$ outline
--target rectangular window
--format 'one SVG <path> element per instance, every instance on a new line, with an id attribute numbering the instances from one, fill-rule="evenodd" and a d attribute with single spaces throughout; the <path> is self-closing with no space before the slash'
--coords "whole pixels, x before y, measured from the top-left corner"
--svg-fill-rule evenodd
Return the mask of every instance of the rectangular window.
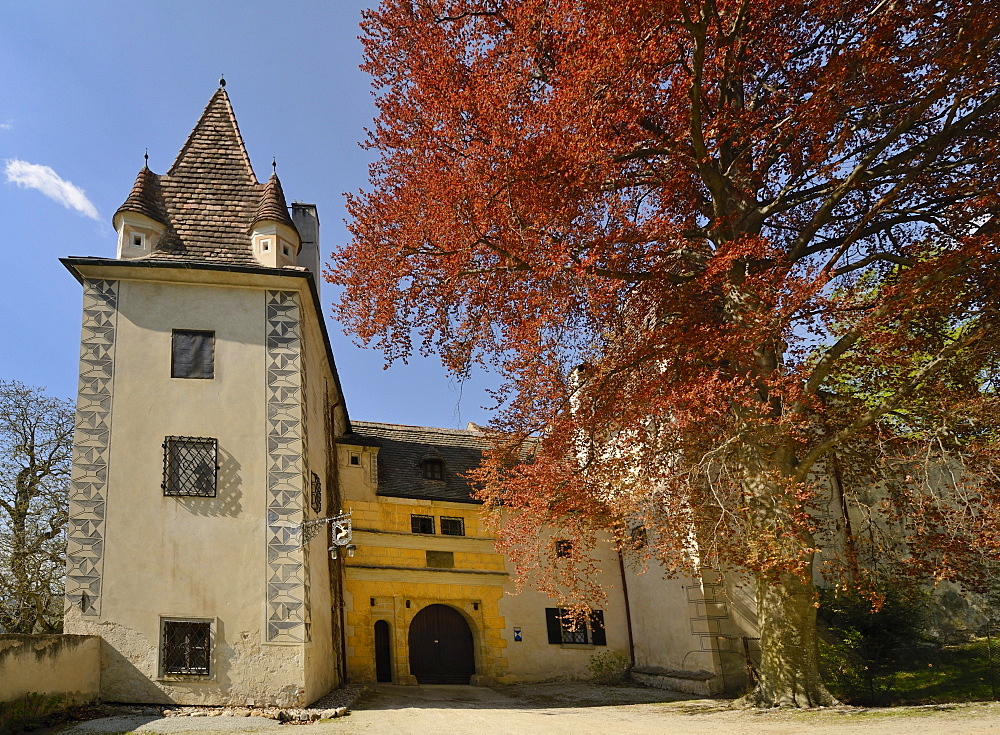
<path id="1" fill-rule="evenodd" d="M 162 624 L 162 667 L 164 675 L 195 675 L 206 676 L 210 675 L 211 648 L 211 622 L 165 620 Z"/>
<path id="2" fill-rule="evenodd" d="M 214 365 L 215 335 L 214 331 L 182 330 L 174 329 L 172 335 L 171 378 L 210 379 L 214 378 Z"/>
<path id="3" fill-rule="evenodd" d="M 562 558 L 568 558 L 572 556 L 573 548 L 572 542 L 568 540 L 563 539 L 555 541 L 555 546 L 556 556 Z"/>
<path id="4" fill-rule="evenodd" d="M 440 517 L 440 532 L 442 535 L 465 536 L 464 519 L 456 517 Z"/>
<path id="5" fill-rule="evenodd" d="M 438 551 L 426 550 L 426 566 L 436 568 L 454 568 L 454 553 L 449 551 Z"/>
<path id="6" fill-rule="evenodd" d="M 320 479 L 316 473 L 312 473 L 311 478 L 311 506 L 314 512 L 318 514 L 322 512 L 322 487 Z"/>
<path id="7" fill-rule="evenodd" d="M 216 497 L 218 458 L 218 446 L 216 438 L 209 438 L 168 436 L 163 443 L 164 455 L 164 477 L 162 485 L 163 494 L 167 496 L 195 496 Z"/>
<path id="8" fill-rule="evenodd" d="M 349 464 L 352 466 L 361 466 L 361 455 L 358 453 L 351 453 L 349 459 Z"/>
<path id="9" fill-rule="evenodd" d="M 548 639 L 549 644 L 590 644 L 596 646 L 607 646 L 603 610 L 592 610 L 587 621 L 581 621 L 577 624 L 566 614 L 567 610 L 560 608 L 545 608 Z"/>
<path id="10" fill-rule="evenodd" d="M 434 534 L 435 533 L 433 516 L 418 515 L 411 515 L 411 530 L 413 533 L 430 534 Z"/>

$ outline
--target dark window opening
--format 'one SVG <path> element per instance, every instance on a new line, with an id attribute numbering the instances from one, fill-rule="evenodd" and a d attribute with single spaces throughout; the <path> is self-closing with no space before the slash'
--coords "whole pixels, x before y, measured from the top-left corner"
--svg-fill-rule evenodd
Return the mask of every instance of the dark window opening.
<path id="1" fill-rule="evenodd" d="M 435 532 L 433 516 L 418 515 L 411 515 L 411 530 L 413 533 L 430 534 L 434 534 Z"/>
<path id="2" fill-rule="evenodd" d="M 647 532 L 644 526 L 638 526 L 630 531 L 630 537 L 632 548 L 636 550 L 644 548 L 647 544 Z"/>
<path id="3" fill-rule="evenodd" d="M 443 461 L 439 459 L 425 459 L 421 465 L 423 478 L 433 480 L 443 480 L 444 478 Z"/>
<path id="4" fill-rule="evenodd" d="M 176 378 L 210 379 L 214 378 L 214 359 L 215 333 L 211 331 L 183 330 L 173 330 L 172 337 L 171 377 Z"/>
<path id="5" fill-rule="evenodd" d="M 213 438 L 181 437 L 171 436 L 166 438 L 163 444 L 164 454 L 164 477 L 162 485 L 163 494 L 169 496 L 195 496 L 216 497 L 218 458 L 218 447 L 217 440 Z"/>
<path id="6" fill-rule="evenodd" d="M 571 541 L 562 539 L 555 542 L 555 546 L 556 556 L 562 558 L 568 558 L 572 556 L 573 550 L 573 545 Z"/>
<path id="7" fill-rule="evenodd" d="M 175 621 L 163 621 L 163 673 L 177 675 L 202 675 L 206 676 L 210 674 L 211 624 L 207 622 Z"/>
<path id="8" fill-rule="evenodd" d="M 311 480 L 311 506 L 314 512 L 318 514 L 322 512 L 322 487 L 320 479 L 316 473 L 312 473 Z"/>
<path id="9" fill-rule="evenodd" d="M 351 453 L 349 462 L 351 466 L 361 466 L 361 459 L 360 454 Z"/>
<path id="10" fill-rule="evenodd" d="M 440 532 L 442 535 L 465 536 L 464 519 L 453 517 L 440 517 Z"/>
<path id="11" fill-rule="evenodd" d="M 573 618 L 566 609 L 558 608 L 545 608 L 548 643 L 553 644 L 590 644 L 596 646 L 607 646 L 603 610 L 592 610 L 587 618 L 583 620 Z"/>
<path id="12" fill-rule="evenodd" d="M 437 568 L 454 568 L 454 553 L 449 551 L 438 551 L 426 550 L 426 566 Z"/>

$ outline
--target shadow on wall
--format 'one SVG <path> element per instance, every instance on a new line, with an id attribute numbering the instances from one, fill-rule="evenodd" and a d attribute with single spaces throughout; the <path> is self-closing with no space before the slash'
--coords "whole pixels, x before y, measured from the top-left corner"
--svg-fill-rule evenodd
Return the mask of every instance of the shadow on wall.
<path id="1" fill-rule="evenodd" d="M 242 511 L 241 465 L 221 444 L 218 448 L 218 456 L 217 493 L 216 497 L 182 496 L 175 496 L 178 503 L 190 513 L 201 516 L 230 517 L 238 517 Z"/>

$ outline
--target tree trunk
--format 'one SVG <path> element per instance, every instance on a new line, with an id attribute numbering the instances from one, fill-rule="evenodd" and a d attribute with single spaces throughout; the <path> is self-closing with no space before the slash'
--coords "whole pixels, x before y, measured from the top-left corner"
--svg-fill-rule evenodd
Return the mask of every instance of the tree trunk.
<path id="1" fill-rule="evenodd" d="M 834 705 L 838 703 L 825 687 L 820 676 L 816 625 L 815 588 L 811 581 L 804 582 L 795 575 L 784 574 L 775 582 L 757 578 L 757 609 L 761 640 L 761 659 L 758 682 L 755 689 L 743 699 L 742 703 L 751 706 L 780 707 L 810 707 Z"/>

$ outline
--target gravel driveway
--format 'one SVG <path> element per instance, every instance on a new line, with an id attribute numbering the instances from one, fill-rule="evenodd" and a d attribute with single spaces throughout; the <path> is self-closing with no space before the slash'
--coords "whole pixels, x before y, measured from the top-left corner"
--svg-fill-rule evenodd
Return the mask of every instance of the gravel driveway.
<path id="1" fill-rule="evenodd" d="M 815 711 L 783 711 L 763 712 L 729 709 L 727 701 L 683 699 L 683 695 L 634 687 L 600 687 L 582 683 L 566 683 L 508 687 L 495 689 L 455 686 L 400 687 L 382 684 L 361 699 L 348 717 L 304 725 L 286 724 L 258 717 L 210 717 L 196 718 L 114 717 L 82 723 L 61 732 L 69 734 L 121 733 L 268 732 L 282 729 L 304 735 L 363 733 L 370 735 L 424 735 L 442 733 L 446 735 L 521 735 L 528 732 L 563 735 L 655 733 L 685 735 L 740 735 L 744 733 L 870 735 L 920 735 L 1000 733 L 1000 703 L 896 708 L 890 710 L 837 708 Z"/>

